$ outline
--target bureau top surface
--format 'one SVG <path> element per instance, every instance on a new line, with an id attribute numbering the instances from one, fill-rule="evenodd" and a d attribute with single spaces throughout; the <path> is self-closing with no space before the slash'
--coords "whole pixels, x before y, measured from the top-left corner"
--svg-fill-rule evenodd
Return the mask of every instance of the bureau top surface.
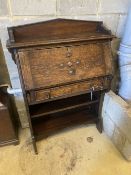
<path id="1" fill-rule="evenodd" d="M 19 26 L 11 27 L 8 28 L 9 38 L 7 45 L 8 48 L 17 48 L 33 46 L 40 45 L 45 45 L 59 43 L 64 43 L 80 41 L 95 40 L 110 39 L 110 41 L 113 37 L 114 36 L 110 34 L 112 33 L 104 27 L 102 22 L 90 21 L 75 20 L 63 19 L 56 19 L 48 21 L 31 24 L 28 24 Z"/>

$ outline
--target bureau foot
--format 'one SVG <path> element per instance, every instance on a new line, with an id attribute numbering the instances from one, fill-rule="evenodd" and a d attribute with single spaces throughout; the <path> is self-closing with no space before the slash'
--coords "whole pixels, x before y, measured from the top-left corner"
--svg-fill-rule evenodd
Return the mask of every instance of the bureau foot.
<path id="1" fill-rule="evenodd" d="M 96 127 L 101 134 L 103 130 L 103 123 L 102 119 L 98 119 L 97 124 L 96 122 Z"/>
<path id="2" fill-rule="evenodd" d="M 32 138 L 32 142 L 35 155 L 36 154 L 38 154 L 37 148 L 35 140 L 35 138 Z"/>
<path id="3" fill-rule="evenodd" d="M 15 143 L 14 141 L 14 146 L 16 146 L 20 143 L 19 142 L 17 139 Z"/>

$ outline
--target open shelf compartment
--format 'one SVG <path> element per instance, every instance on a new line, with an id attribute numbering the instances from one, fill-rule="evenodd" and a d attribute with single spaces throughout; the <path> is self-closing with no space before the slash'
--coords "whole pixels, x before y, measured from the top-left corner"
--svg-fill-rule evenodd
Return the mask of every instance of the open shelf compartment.
<path id="1" fill-rule="evenodd" d="M 93 93 L 92 97 L 91 98 L 91 93 L 84 94 L 72 97 L 69 97 L 65 99 L 61 99 L 52 101 L 39 104 L 35 105 L 36 106 L 31 106 L 29 107 L 31 118 L 37 118 L 42 116 L 46 116 L 48 115 L 57 113 L 62 112 L 69 110 L 85 107 L 89 105 L 94 104 L 99 102 L 99 94 L 100 93 L 97 92 Z"/>
<path id="2" fill-rule="evenodd" d="M 42 138 L 46 137 L 53 134 L 58 131 L 68 127 L 71 126 L 73 126 L 85 123 L 97 123 L 98 119 L 97 109 L 96 109 L 98 106 L 96 108 L 95 104 L 93 108 L 91 104 L 91 106 L 89 106 L 84 109 L 65 111 L 67 112 L 62 112 L 54 114 L 49 115 L 47 118 L 43 118 L 43 117 L 32 120 L 32 124 L 34 133 L 36 140 L 38 140 Z"/>
<path id="3" fill-rule="evenodd" d="M 30 106 L 30 113 L 32 118 L 31 119 L 33 129 L 35 137 L 38 140 L 51 134 L 58 130 L 62 129 L 66 127 L 74 125 L 81 124 L 85 122 L 90 123 L 94 123 L 98 121 L 98 109 L 100 97 L 100 93 L 98 92 L 94 92 L 92 98 L 90 93 L 80 95 L 72 97 L 69 97 L 65 99 L 56 100 L 35 105 L 36 106 Z"/>

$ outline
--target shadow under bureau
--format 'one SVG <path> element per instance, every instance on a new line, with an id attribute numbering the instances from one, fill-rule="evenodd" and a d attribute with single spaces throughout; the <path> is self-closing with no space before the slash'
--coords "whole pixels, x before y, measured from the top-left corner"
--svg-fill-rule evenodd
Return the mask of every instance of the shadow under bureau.
<path id="1" fill-rule="evenodd" d="M 58 130 L 71 125 L 79 124 L 85 122 L 96 123 L 99 131 L 102 132 L 102 121 L 99 114 L 100 102 L 101 97 L 104 92 L 110 89 L 110 87 L 112 76 L 112 70 L 111 59 L 112 59 L 110 43 L 113 37 L 109 31 L 103 27 L 103 23 L 99 22 L 75 20 L 61 19 L 52 20 L 38 23 L 12 27 L 8 28 L 9 38 L 7 43 L 7 47 L 11 53 L 14 60 L 17 65 L 23 91 L 29 121 L 33 144 L 35 152 L 37 153 L 36 143 L 35 141 L 51 134 Z"/>

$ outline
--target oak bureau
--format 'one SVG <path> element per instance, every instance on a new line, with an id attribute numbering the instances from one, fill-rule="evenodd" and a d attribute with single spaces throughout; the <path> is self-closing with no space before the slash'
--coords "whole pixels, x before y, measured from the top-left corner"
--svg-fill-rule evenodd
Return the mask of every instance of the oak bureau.
<path id="1" fill-rule="evenodd" d="M 104 92 L 109 91 L 112 77 L 112 68 L 111 41 L 113 37 L 110 31 L 104 28 L 102 22 L 87 21 L 63 19 L 52 20 L 43 22 L 12 27 L 8 28 L 9 38 L 7 43 L 7 47 L 11 53 L 14 60 L 18 68 L 26 106 L 34 149 L 37 154 L 36 141 L 53 133 L 58 130 L 68 126 L 85 122 L 96 123 L 98 130 L 102 133 L 102 120 L 99 114 L 99 106 L 101 97 Z"/>

